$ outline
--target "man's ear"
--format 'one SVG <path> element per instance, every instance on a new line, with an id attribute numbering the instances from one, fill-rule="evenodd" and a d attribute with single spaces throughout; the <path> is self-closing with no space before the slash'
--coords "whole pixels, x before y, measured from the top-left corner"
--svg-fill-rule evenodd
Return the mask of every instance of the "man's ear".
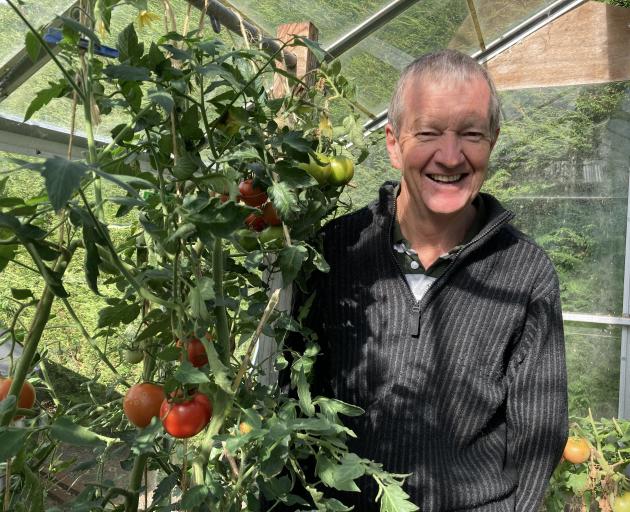
<path id="1" fill-rule="evenodd" d="M 386 141 L 386 145 L 388 152 L 391 164 L 394 168 L 398 169 L 402 169 L 402 161 L 401 150 L 399 145 L 398 140 L 394 133 L 393 128 L 389 122 L 385 127 Z"/>

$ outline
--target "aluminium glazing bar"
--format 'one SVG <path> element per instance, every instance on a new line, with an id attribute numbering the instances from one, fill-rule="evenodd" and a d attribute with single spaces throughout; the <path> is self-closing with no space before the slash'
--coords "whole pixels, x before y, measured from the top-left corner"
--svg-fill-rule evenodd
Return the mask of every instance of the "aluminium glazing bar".
<path id="1" fill-rule="evenodd" d="M 337 40 L 325 49 L 326 53 L 325 60 L 329 61 L 336 58 L 353 47 L 361 41 L 416 3 L 421 0 L 394 0 Z"/>
<path id="2" fill-rule="evenodd" d="M 630 369 L 628 363 L 630 356 L 630 328 L 625 325 L 622 329 L 621 345 L 620 366 L 619 400 L 618 413 L 618 417 L 626 419 L 630 418 Z M 630 174 L 629 172 L 628 189 L 628 203 L 626 217 L 626 236 L 625 255 L 624 278 L 622 313 L 628 315 L 630 308 Z"/>
<path id="3" fill-rule="evenodd" d="M 574 322 L 603 325 L 616 325 L 624 327 L 630 327 L 630 317 L 622 316 L 618 316 L 596 315 L 592 314 L 578 313 L 564 312 L 562 316 L 565 322 Z"/>
<path id="4" fill-rule="evenodd" d="M 471 55 L 481 63 L 485 62 L 496 56 L 565 13 L 585 3 L 588 0 L 559 0 L 540 11 L 487 45 L 486 50 L 477 52 Z M 384 127 L 387 122 L 387 110 L 384 110 L 373 119 L 364 124 L 364 135 L 366 136 Z"/>

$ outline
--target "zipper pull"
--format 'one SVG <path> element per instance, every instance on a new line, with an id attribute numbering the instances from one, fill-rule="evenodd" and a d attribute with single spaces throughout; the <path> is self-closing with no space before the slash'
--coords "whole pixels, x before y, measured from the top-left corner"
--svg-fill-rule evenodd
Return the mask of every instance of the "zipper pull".
<path id="1" fill-rule="evenodd" d="M 410 333 L 412 337 L 418 337 L 420 330 L 420 305 L 415 305 L 412 309 L 412 314 L 410 326 Z"/>

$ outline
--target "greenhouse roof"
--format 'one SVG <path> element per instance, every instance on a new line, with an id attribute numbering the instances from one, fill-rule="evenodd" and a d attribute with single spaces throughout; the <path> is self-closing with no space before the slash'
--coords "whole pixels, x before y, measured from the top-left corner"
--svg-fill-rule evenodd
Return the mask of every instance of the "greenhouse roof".
<path id="1" fill-rule="evenodd" d="M 555 19 L 586 3 L 586 0 L 406 0 L 353 0 L 342 2 L 335 0 L 221 0 L 171 0 L 174 10 L 182 17 L 190 5 L 200 9 L 207 5 L 207 11 L 215 28 L 221 27 L 221 38 L 226 36 L 225 26 L 238 33 L 245 29 L 255 39 L 273 47 L 276 28 L 281 24 L 309 20 L 319 29 L 319 42 L 328 54 L 327 59 L 339 58 L 343 64 L 344 75 L 357 84 L 358 99 L 366 115 L 364 119 L 366 130 L 373 131 L 384 125 L 389 96 L 401 70 L 417 56 L 425 52 L 447 47 L 456 48 L 475 56 L 481 62 L 487 61 Z M 0 0 L 0 14 L 5 30 L 0 48 L 0 116 L 21 116 L 37 91 L 56 75 L 57 71 L 43 54 L 33 63 L 28 56 L 24 43 L 26 27 L 4 0 Z M 70 15 L 77 3 L 70 0 L 53 0 L 43 3 L 27 2 L 21 9 L 34 27 L 55 25 L 57 15 Z M 41 110 L 33 119 L 58 126 L 63 132 L 69 129 L 67 116 L 48 116 Z M 159 12 L 160 4 L 155 0 L 148 1 L 149 10 Z M 141 37 L 151 39 L 149 28 Z M 103 43 L 115 46 L 115 42 L 105 39 Z"/>

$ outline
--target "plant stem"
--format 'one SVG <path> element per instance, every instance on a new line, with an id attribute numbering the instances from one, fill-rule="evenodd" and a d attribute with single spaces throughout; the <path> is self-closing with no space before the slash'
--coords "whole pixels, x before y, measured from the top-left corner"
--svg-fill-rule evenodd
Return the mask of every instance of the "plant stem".
<path id="1" fill-rule="evenodd" d="M 86 340 L 96 352 L 99 357 L 116 376 L 120 378 L 120 382 L 126 387 L 130 387 L 130 384 L 125 381 L 107 357 L 89 334 L 85 328 L 67 299 L 63 297 L 62 301 L 68 312 Z"/>
<path id="2" fill-rule="evenodd" d="M 141 486 L 145 468 L 149 455 L 148 453 L 141 453 L 136 456 L 130 478 L 130 484 L 129 489 L 130 493 L 126 497 L 125 503 L 126 501 L 125 512 L 136 512 L 138 508 L 139 496 L 139 491 Z"/>
<path id="3" fill-rule="evenodd" d="M 21 390 L 32 362 L 34 356 L 36 352 L 44 329 L 50 316 L 51 309 L 55 296 L 49 285 L 46 285 L 43 291 L 25 341 L 22 355 L 17 363 L 9 391 L 9 395 L 16 397 L 16 401 L 14 407 L 4 413 L 0 418 L 0 426 L 6 426 L 10 423 L 17 408 L 17 398 Z M 63 274 L 77 246 L 72 244 L 67 253 L 61 255 L 54 266 L 54 271 Z"/>
<path id="4" fill-rule="evenodd" d="M 213 276 L 215 288 L 216 304 L 214 309 L 217 325 L 217 350 L 222 363 L 227 366 L 230 359 L 230 344 L 228 320 L 224 297 L 223 279 L 224 275 L 224 255 L 222 243 L 222 238 L 216 237 L 213 252 Z"/>

